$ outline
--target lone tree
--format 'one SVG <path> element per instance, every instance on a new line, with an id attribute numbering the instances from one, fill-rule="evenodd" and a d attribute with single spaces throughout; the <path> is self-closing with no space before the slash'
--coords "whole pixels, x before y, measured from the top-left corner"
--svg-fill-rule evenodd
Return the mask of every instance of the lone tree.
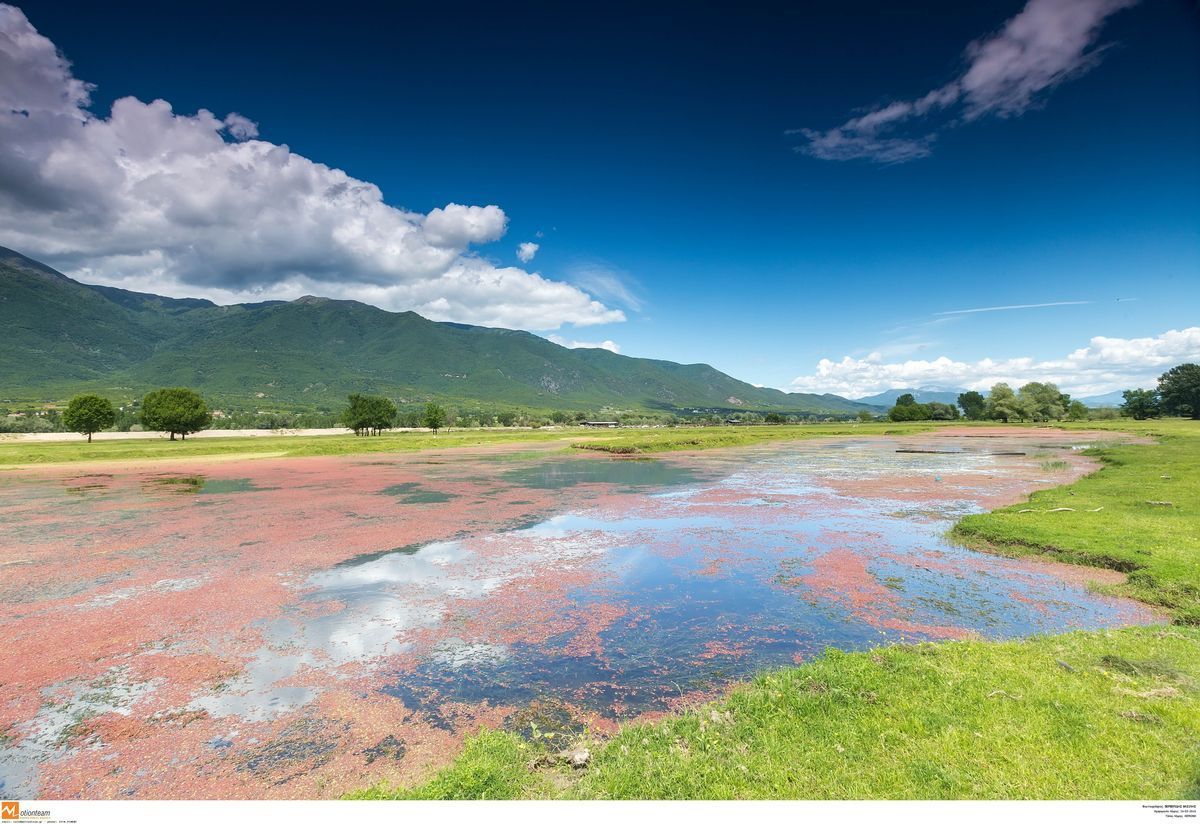
<path id="1" fill-rule="evenodd" d="M 397 408 L 391 400 L 381 396 L 370 396 L 356 393 L 348 396 L 349 406 L 343 413 L 342 418 L 344 424 L 358 435 L 377 435 L 394 425 L 397 414 Z"/>
<path id="2" fill-rule="evenodd" d="M 987 402 L 984 396 L 977 391 L 972 390 L 959 394 L 957 398 L 958 406 L 962 409 L 965 416 L 968 420 L 981 420 L 985 418 L 987 410 Z"/>
<path id="3" fill-rule="evenodd" d="M 428 403 L 425 409 L 423 417 L 423 422 L 424 426 L 433 430 L 435 435 L 440 428 L 445 426 L 447 417 L 445 409 L 434 403 Z"/>
<path id="4" fill-rule="evenodd" d="M 142 401 L 140 420 L 143 426 L 148 430 L 168 432 L 172 441 L 177 433 L 185 440 L 186 435 L 201 431 L 211 424 L 212 415 L 202 398 L 193 390 L 181 387 L 158 389 L 147 394 Z"/>
<path id="5" fill-rule="evenodd" d="M 1160 417 L 1160 404 L 1158 393 L 1152 390 L 1138 389 L 1126 390 L 1122 393 L 1124 401 L 1121 407 L 1121 413 L 1137 420 L 1143 420 Z"/>
<path id="6" fill-rule="evenodd" d="M 1158 383 L 1158 393 L 1161 399 L 1162 411 L 1169 415 L 1188 416 L 1195 420 L 1200 420 L 1200 364 L 1186 363 L 1172 368 L 1160 376 Z"/>
<path id="7" fill-rule="evenodd" d="M 87 394 L 74 397 L 70 402 L 63 416 L 63 423 L 70 430 L 87 436 L 87 441 L 92 442 L 92 434 L 114 425 L 116 420 L 116 411 L 109 400 L 96 395 Z"/>

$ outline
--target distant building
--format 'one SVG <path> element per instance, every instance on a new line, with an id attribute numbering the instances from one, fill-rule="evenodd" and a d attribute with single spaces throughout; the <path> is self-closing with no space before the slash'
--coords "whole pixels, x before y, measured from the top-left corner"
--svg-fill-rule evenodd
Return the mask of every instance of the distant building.
<path id="1" fill-rule="evenodd" d="M 617 428 L 620 424 L 616 421 L 584 421 L 580 424 L 587 427 L 608 428 Z"/>

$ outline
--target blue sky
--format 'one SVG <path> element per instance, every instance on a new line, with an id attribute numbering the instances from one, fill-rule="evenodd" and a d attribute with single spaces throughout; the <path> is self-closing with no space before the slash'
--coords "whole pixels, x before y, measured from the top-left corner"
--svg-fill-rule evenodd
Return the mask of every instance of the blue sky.
<path id="1" fill-rule="evenodd" d="M 864 395 L 886 387 L 1052 377 L 1084 394 L 1145 381 L 1173 358 L 1200 358 L 1200 23 L 1193 3 L 1116 1 L 750 4 L 711 10 L 694 4 L 325 6 L 28 3 L 18 5 L 27 22 L 71 64 L 54 70 L 95 85 L 77 106 L 119 134 L 166 132 L 206 108 L 230 151 L 270 144 L 378 186 L 385 205 L 406 210 L 398 230 L 374 203 L 366 221 L 342 221 L 329 234 L 340 245 L 350 226 L 367 226 L 350 251 L 325 252 L 310 231 L 303 254 L 278 226 L 255 234 L 268 239 L 253 248 L 232 226 L 225 236 L 199 218 L 175 219 L 182 195 L 148 194 L 145 175 L 86 214 L 121 207 L 141 215 L 148 202 L 174 221 L 168 231 L 99 221 L 92 240 L 79 240 L 82 210 L 69 221 L 49 214 L 0 228 L 0 243 L 36 255 L 83 279 L 227 301 L 317 291 L 442 318 L 528 328 L 567 343 L 612 341 L 624 355 L 701 361 L 760 385 Z M 29 204 L 62 182 L 44 171 L 57 155 L 47 149 L 35 181 L 20 191 L 0 167 L 0 187 L 28 216 Z M 380 258 L 370 235 L 408 231 L 425 244 L 401 264 Z M 127 113 L 119 130 L 114 100 L 169 101 L 174 114 Z M 50 147 L 64 132 L 32 131 L 37 112 L 14 125 L 23 140 Z M 451 203 L 503 210 L 445 212 L 431 242 L 424 216 Z M 211 177 L 189 182 L 184 212 L 221 207 L 227 199 L 189 200 Z M 77 150 L 81 164 L 117 139 L 93 138 Z M 235 133 L 227 112 L 256 123 L 257 134 Z M 975 308 L 1061 303 L 1017 310 L 940 314 Z M 518 243 L 538 243 L 532 260 L 517 258 Z M 1063 61 L 1047 69 L 1036 48 Z M 50 61 L 43 51 L 11 58 Z"/>

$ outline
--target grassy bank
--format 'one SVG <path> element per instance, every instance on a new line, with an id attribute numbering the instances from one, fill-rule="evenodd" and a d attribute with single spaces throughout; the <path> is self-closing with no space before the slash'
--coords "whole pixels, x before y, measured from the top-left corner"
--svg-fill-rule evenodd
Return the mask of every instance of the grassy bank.
<path id="1" fill-rule="evenodd" d="M 1200 625 L 1200 423 L 1174 419 L 1142 423 L 1126 422 L 1119 428 L 1155 438 L 1155 443 L 1142 445 L 1106 445 L 1090 451 L 1104 462 L 1104 469 L 1070 485 L 1034 493 L 1029 502 L 961 519 L 953 533 L 976 547 L 1006 554 L 1038 554 L 1073 563 L 1110 568 L 1129 573 L 1128 582 L 1108 589 L 1171 610 L 1176 622 Z"/>
<path id="2" fill-rule="evenodd" d="M 579 428 L 536 430 L 486 429 L 444 431 L 436 435 L 426 432 L 393 432 L 370 438 L 347 435 L 206 438 L 175 442 L 165 439 L 97 441 L 89 444 L 82 436 L 78 441 L 52 442 L 0 441 L 0 467 L 27 464 L 185 458 L 215 456 L 282 456 L 347 455 L 522 443 L 561 442 L 564 449 L 574 445 L 585 449 L 619 454 L 659 452 L 749 445 L 762 442 L 849 434 L 870 435 L 910 433 L 934 428 L 931 424 L 892 424 L 872 423 L 728 427 L 685 427 L 674 429 L 620 430 L 609 435 Z"/>
<path id="3" fill-rule="evenodd" d="M 604 435 L 591 435 L 572 444 L 578 449 L 621 455 L 655 453 L 726 447 L 746 446 L 776 441 L 823 437 L 865 435 L 905 435 L 934 429 L 939 425 L 931 422 L 909 423 L 872 423 L 811 424 L 787 426 L 767 425 L 710 427 L 689 427 L 674 429 L 644 430 L 626 430 Z"/>
<path id="4" fill-rule="evenodd" d="M 1196 798 L 1200 786 L 1200 628 L 1179 626 L 1074 633 L 1009 642 L 970 641 L 890 647 L 851 655 L 833 650 L 807 665 L 768 674 L 737 688 L 725 699 L 658 722 L 629 725 L 610 740 L 585 742 L 594 756 L 586 769 L 574 771 L 545 749 L 510 732 L 480 732 L 452 765 L 413 789 L 377 787 L 355 794 L 360 798 Z M 1035 494 L 1029 503 L 963 519 L 954 531 L 980 548 L 1132 570 L 1122 593 L 1169 609 L 1177 624 L 1196 624 L 1200 577 L 1200 427 L 1189 421 L 1086 425 L 1156 437 L 1155 444 L 1097 447 L 1104 469 L 1071 485 Z"/>

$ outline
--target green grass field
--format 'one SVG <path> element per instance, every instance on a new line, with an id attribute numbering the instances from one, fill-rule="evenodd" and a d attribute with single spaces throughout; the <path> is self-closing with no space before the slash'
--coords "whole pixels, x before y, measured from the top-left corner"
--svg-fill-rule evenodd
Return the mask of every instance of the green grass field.
<path id="1" fill-rule="evenodd" d="M 1054 556 L 1058 560 L 1133 570 L 1121 593 L 1167 608 L 1178 626 L 1083 632 L 1006 642 L 969 641 L 889 647 L 850 655 L 833 649 L 807 665 L 767 674 L 733 690 L 726 698 L 657 722 L 628 725 L 616 737 L 579 742 L 593 754 L 587 769 L 571 769 L 544 747 L 510 732 L 480 731 L 451 765 L 414 788 L 379 786 L 356 793 L 354 798 L 872 798 L 1095 799 L 1200 797 L 1200 633 L 1196 626 L 1200 564 L 1200 426 L 1189 420 L 1081 425 L 1155 437 L 1153 445 L 1105 445 L 1094 450 L 1105 467 L 1072 485 L 1034 494 L 1029 503 L 963 519 L 954 532 L 982 550 Z"/>
<path id="2" fill-rule="evenodd" d="M 86 442 L 82 435 L 78 441 L 42 442 L 0 440 L 0 466 L 88 461 L 185 458 L 212 456 L 284 456 L 343 455 L 495 445 L 499 444 L 561 442 L 564 449 L 571 447 L 622 454 L 628 452 L 642 453 L 748 445 L 766 441 L 853 434 L 870 435 L 910 433 L 934 428 L 931 424 L 847 423 L 780 426 L 716 427 L 690 427 L 598 432 L 575 427 L 551 430 L 480 429 L 443 431 L 435 435 L 427 432 L 394 432 L 372 437 L 347 435 L 204 438 L 181 441 L 139 439 Z"/>
<path id="3" fill-rule="evenodd" d="M 442 431 L 437 434 L 425 432 L 398 432 L 368 437 L 357 437 L 353 435 L 221 437 L 171 441 L 164 439 L 94 441 L 89 445 L 82 436 L 78 441 L 42 442 L 0 441 L 0 470 L 5 466 L 93 461 L 117 461 L 189 458 L 216 456 L 330 456 L 478 446 L 514 443 L 533 443 L 562 440 L 565 448 L 570 436 L 562 432 L 502 429 Z"/>
<path id="4" fill-rule="evenodd" d="M 873 423 L 848 423 L 703 427 L 682 427 L 675 429 L 626 430 L 604 435 L 591 434 L 572 445 L 576 448 L 613 454 L 640 454 L 740 446 L 745 446 L 772 441 L 852 435 L 892 435 L 911 434 L 934 429 L 939 425 L 930 422 L 912 423 Z"/>

